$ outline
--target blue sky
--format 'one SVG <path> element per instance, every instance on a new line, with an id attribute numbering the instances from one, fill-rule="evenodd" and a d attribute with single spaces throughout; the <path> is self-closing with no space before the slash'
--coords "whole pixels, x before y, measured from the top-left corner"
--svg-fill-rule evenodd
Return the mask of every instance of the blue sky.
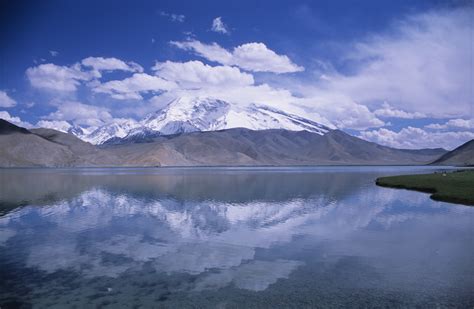
<path id="1" fill-rule="evenodd" d="M 265 103 L 325 123 L 329 123 L 355 135 L 387 145 L 406 148 L 439 147 L 452 148 L 474 137 L 472 124 L 473 108 L 473 9 L 471 1 L 400 1 L 68 1 L 13 1 L 1 3 L 0 96 L 0 117 L 27 126 L 45 125 L 58 126 L 62 121 L 83 126 L 95 126 L 125 118 L 138 119 L 164 105 L 170 98 L 182 95 L 219 96 L 236 104 Z"/>

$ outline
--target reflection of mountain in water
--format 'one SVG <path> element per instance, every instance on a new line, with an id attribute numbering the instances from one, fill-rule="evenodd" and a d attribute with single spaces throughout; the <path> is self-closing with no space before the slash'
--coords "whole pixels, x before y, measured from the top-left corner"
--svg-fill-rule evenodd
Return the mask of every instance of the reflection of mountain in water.
<path id="1" fill-rule="evenodd" d="M 230 202 L 235 201 L 241 202 L 258 200 L 277 201 L 283 201 L 297 197 L 304 198 L 323 194 L 334 199 L 351 193 L 366 183 L 371 183 L 372 179 L 365 178 L 356 173 L 348 174 L 339 172 L 333 173 L 294 173 L 279 169 L 272 171 L 255 171 L 233 172 L 222 170 L 207 171 L 203 170 L 161 170 L 156 173 L 138 173 L 117 172 L 113 174 L 104 174 L 98 171 L 86 170 L 82 173 L 71 173 L 66 170 L 55 172 L 44 170 L 33 170 L 33 172 L 23 173 L 13 170 L 0 173 L 0 203 L 11 205 L 32 204 L 47 204 L 60 200 L 69 198 L 96 187 L 105 187 L 108 191 L 149 198 L 159 198 L 168 197 L 178 200 L 193 201 L 214 200 Z"/>
<path id="2" fill-rule="evenodd" d="M 430 201 L 427 196 L 414 192 L 389 190 L 370 185 L 375 177 L 373 173 L 290 173 L 282 171 L 270 172 L 216 172 L 210 174 L 203 171 L 157 174 L 124 175 L 120 174 L 108 175 L 90 171 L 84 174 L 40 172 L 34 173 L 1 173 L 0 178 L 7 185 L 0 190 L 0 201 L 13 207 L 24 203 L 26 207 L 11 210 L 0 218 L 0 245 L 23 259 L 23 265 L 41 278 L 69 272 L 90 283 L 100 278 L 115 287 L 113 279 L 131 289 L 144 290 L 147 286 L 131 287 L 138 280 L 120 279 L 144 276 L 155 282 L 166 282 L 167 293 L 201 292 L 232 287 L 252 291 L 265 291 L 301 269 L 311 269 L 316 259 L 333 271 L 350 257 L 371 258 L 370 271 L 384 271 L 384 280 L 399 280 L 401 287 L 407 285 L 406 278 L 399 279 L 399 271 L 413 271 L 413 260 L 426 262 L 426 254 L 416 254 L 418 244 L 409 239 L 415 234 L 426 247 L 445 242 L 450 218 L 460 226 L 469 226 L 470 209 Z M 465 235 L 458 231 L 457 243 L 450 240 L 450 247 L 437 252 L 442 259 L 462 255 L 458 250 Z M 403 270 L 394 262 L 407 259 Z M 397 243 L 396 254 L 387 240 Z M 312 248 L 311 258 L 306 257 L 308 248 Z M 450 273 L 450 267 L 436 271 Z M 401 238 L 409 237 L 406 243 L 399 243 Z"/>

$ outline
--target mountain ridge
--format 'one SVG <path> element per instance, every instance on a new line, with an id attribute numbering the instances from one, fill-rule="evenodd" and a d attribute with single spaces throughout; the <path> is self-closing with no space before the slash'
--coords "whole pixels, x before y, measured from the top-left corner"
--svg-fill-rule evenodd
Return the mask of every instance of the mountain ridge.
<path id="1" fill-rule="evenodd" d="M 418 165 L 431 163 L 447 152 L 442 149 L 430 149 L 412 150 L 391 148 L 357 138 L 339 130 L 331 130 L 323 135 L 306 131 L 292 131 L 283 129 L 253 130 L 242 128 L 226 129 L 214 131 L 200 131 L 170 135 L 158 135 L 140 142 L 132 141 L 125 143 L 95 145 L 85 142 L 73 135 L 50 129 L 33 129 L 29 130 L 16 126 L 4 135 L 0 130 L 0 167 L 31 166 L 58 167 L 115 166 L 283 166 L 326 165 Z M 0 120 L 0 127 L 10 127 L 5 120 Z"/>
<path id="2" fill-rule="evenodd" d="M 375 143 L 362 140 L 338 130 L 331 131 L 323 136 L 305 131 L 291 131 L 278 129 L 254 131 L 242 128 L 215 131 L 195 132 L 170 136 L 160 136 L 144 143 L 138 143 L 107 145 L 101 146 L 107 149 L 111 149 L 122 156 L 126 161 L 167 166 L 209 166 L 266 165 L 270 166 L 287 165 L 394 165 L 426 164 L 445 153 L 445 150 L 401 150 L 379 145 Z"/>
<path id="3" fill-rule="evenodd" d="M 323 135 L 334 128 L 321 124 L 313 120 L 264 105 L 252 104 L 245 106 L 240 106 L 221 100 L 205 97 L 190 98 L 186 97 L 180 97 L 171 101 L 164 107 L 148 115 L 139 121 L 128 119 L 118 119 L 114 122 L 97 127 L 85 128 L 75 125 L 70 127 L 67 131 L 90 143 L 99 145 L 109 143 L 116 143 L 119 139 L 130 140 L 152 137 L 159 135 L 170 135 L 200 131 L 214 131 L 241 127 L 254 130 L 283 129 L 298 131 L 304 130 Z M 64 128 L 56 128 L 52 129 L 64 130 Z"/>
<path id="4" fill-rule="evenodd" d="M 432 164 L 447 165 L 473 166 L 474 166 L 474 139 L 461 145 L 453 150 L 446 153 L 432 163 Z"/>

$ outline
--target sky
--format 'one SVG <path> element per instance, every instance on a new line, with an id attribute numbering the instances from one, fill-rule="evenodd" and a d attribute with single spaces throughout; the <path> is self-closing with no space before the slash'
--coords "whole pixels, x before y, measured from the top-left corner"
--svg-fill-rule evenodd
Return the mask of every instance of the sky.
<path id="1" fill-rule="evenodd" d="M 42 126 L 59 128 L 71 124 L 94 127 L 127 119 L 139 120 L 148 114 L 162 108 L 172 99 L 182 96 L 219 98 L 241 106 L 255 103 L 266 104 L 338 128 L 356 136 L 385 145 L 401 148 L 442 147 L 452 149 L 473 138 L 474 73 L 474 7 L 472 1 L 349 1 L 88 1 L 14 1 L 2 0 L 0 6 L 0 117 L 26 127 Z"/>

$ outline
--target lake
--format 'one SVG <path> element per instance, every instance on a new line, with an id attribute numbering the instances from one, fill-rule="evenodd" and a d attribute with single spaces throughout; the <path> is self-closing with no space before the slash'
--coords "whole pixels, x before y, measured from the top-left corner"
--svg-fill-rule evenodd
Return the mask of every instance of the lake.
<path id="1" fill-rule="evenodd" d="M 379 307 L 473 308 L 474 302 L 474 208 L 430 200 L 429 194 L 378 187 L 374 184 L 375 177 L 398 174 L 430 172 L 441 168 L 431 167 L 311 167 L 305 168 L 195 168 L 115 169 L 0 169 L 0 308 L 263 308 L 290 307 L 297 308 Z"/>

